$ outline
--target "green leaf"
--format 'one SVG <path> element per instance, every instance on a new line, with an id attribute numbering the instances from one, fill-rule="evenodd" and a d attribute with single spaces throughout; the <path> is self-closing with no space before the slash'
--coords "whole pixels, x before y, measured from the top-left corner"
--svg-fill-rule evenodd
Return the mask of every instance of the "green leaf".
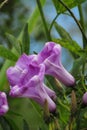
<path id="1" fill-rule="evenodd" d="M 13 66 L 14 64 L 14 60 L 13 62 L 9 60 L 6 60 L 6 61 L 2 67 L 0 71 L 0 79 L 2 79 L 4 80 L 0 80 L 0 90 L 2 90 L 3 92 L 4 88 L 4 84 L 6 84 L 7 80 L 6 76 L 6 72 L 9 66 Z"/>
<path id="2" fill-rule="evenodd" d="M 8 114 L 11 116 L 16 115 L 14 116 L 22 117 L 22 115 L 14 111 L 10 110 L 9 112 L 8 110 Z"/>
<path id="3" fill-rule="evenodd" d="M 13 119 L 9 117 L 5 117 L 5 119 L 8 123 L 10 127 L 10 130 L 20 130 L 16 124 L 13 120 Z M 6 128 L 5 130 L 7 130 Z"/>
<path id="4" fill-rule="evenodd" d="M 57 23 L 55 21 L 54 25 L 57 31 L 61 38 L 68 40 L 70 43 L 72 40 L 72 39 L 68 32 L 61 26 Z"/>
<path id="5" fill-rule="evenodd" d="M 21 44 L 23 45 L 22 47 L 22 53 L 25 52 L 26 54 L 29 54 L 29 50 L 28 49 L 26 50 L 26 45 L 30 49 L 29 41 L 28 40 L 29 40 L 29 35 L 28 34 L 28 32 L 31 33 L 35 29 L 35 26 L 38 20 L 38 17 L 40 16 L 40 13 L 38 7 L 36 6 L 35 10 L 33 11 L 33 13 L 31 14 L 30 18 L 27 21 L 25 25 L 25 26 L 21 32 L 18 38 L 19 41 L 20 41 Z M 46 0 L 41 0 L 41 5 L 44 6 L 45 3 L 46 1 Z M 26 35 L 27 32 L 27 36 L 26 36 L 28 39 L 25 39 L 25 37 L 23 37 L 23 35 Z M 26 41 L 28 44 L 24 45 Z M 23 46 L 25 46 L 24 48 Z M 27 27 L 29 27 L 27 28 Z M 24 42 L 24 43 L 23 43 Z"/>
<path id="6" fill-rule="evenodd" d="M 77 76 L 80 72 L 80 67 L 85 63 L 87 58 L 87 54 L 83 54 L 82 56 L 74 61 L 73 66 L 71 72 L 74 77 L 78 77 Z"/>
<path id="7" fill-rule="evenodd" d="M 27 22 L 29 26 L 28 27 L 29 32 L 31 33 L 35 28 L 35 26 L 36 24 L 40 13 L 39 12 L 38 7 L 36 7 L 31 15 L 28 19 Z M 6 61 L 3 66 L 0 72 L 0 79 L 2 79 L 4 80 L 0 80 L 0 89 L 2 90 L 4 85 L 6 82 L 6 71 L 8 67 L 12 65 L 12 62 L 11 62 L 7 60 Z M 44 5 L 46 1 L 47 0 L 41 0 L 42 6 L 44 6 Z M 15 53 L 15 50 L 13 46 L 12 51 L 13 52 Z M 21 33 L 20 34 L 18 37 L 18 39 L 20 39 Z M 1 87 L 2 87 L 2 88 L 1 89 Z"/>
<path id="8" fill-rule="evenodd" d="M 23 30 L 21 36 L 21 40 L 20 38 L 21 42 L 22 46 L 21 44 L 22 47 L 22 53 L 25 52 L 23 53 L 29 54 L 30 44 L 30 42 L 28 30 L 28 23 L 26 23 Z"/>
<path id="9" fill-rule="evenodd" d="M 80 56 L 82 54 L 83 50 L 82 49 L 76 41 L 72 40 L 72 39 L 68 32 L 61 26 L 55 22 L 54 25 L 59 35 L 60 35 L 62 39 L 54 39 L 52 40 L 58 43 L 69 50 L 72 54 L 74 58 L 76 58 L 78 54 Z"/>
<path id="10" fill-rule="evenodd" d="M 41 107 L 34 101 L 33 100 L 29 100 L 32 106 L 40 118 L 41 117 L 41 113 L 40 110 L 41 112 Z"/>
<path id="11" fill-rule="evenodd" d="M 79 5 L 80 4 L 81 4 L 87 0 L 62 0 L 70 9 L 74 7 Z M 52 0 L 56 9 L 56 10 L 58 13 L 62 13 L 66 11 L 65 6 L 64 8 L 58 0 Z"/>
<path id="12" fill-rule="evenodd" d="M 38 7 L 36 6 L 35 10 L 33 12 L 27 22 L 28 22 L 28 31 L 31 33 L 35 28 L 35 26 L 38 20 L 38 18 L 40 15 L 40 13 Z M 44 3 L 45 5 L 46 0 L 41 0 L 41 5 L 44 6 Z"/>
<path id="13" fill-rule="evenodd" d="M 1 45 L 0 46 L 0 56 L 4 57 L 5 58 L 13 61 L 17 61 L 18 57 L 12 52 L 8 49 Z"/>
<path id="14" fill-rule="evenodd" d="M 68 111 L 70 111 L 67 105 L 62 103 L 64 102 L 62 101 L 59 99 L 58 109 L 59 117 L 61 121 L 62 124 L 63 122 L 63 126 L 65 123 L 66 125 L 69 119 L 70 112 Z M 59 102 L 61 101 L 61 103 Z"/>
<path id="15" fill-rule="evenodd" d="M 4 117 L 0 117 L 0 123 L 3 130 L 11 130 L 10 126 L 6 119 Z"/>
<path id="16" fill-rule="evenodd" d="M 29 130 L 29 126 L 26 120 L 23 119 L 23 130 Z"/>
<path id="17" fill-rule="evenodd" d="M 21 49 L 19 41 L 16 39 L 18 38 L 16 38 L 12 35 L 8 33 L 6 33 L 7 38 L 12 45 L 13 47 L 14 45 L 14 47 L 19 54 L 21 53 Z"/>
<path id="18" fill-rule="evenodd" d="M 62 39 L 53 39 L 53 41 L 59 44 L 70 51 L 73 55 L 75 54 L 79 56 L 84 53 L 83 52 L 83 51 L 80 47 L 76 42 L 77 41 L 73 41 L 72 39 L 71 44 L 68 40 Z"/>

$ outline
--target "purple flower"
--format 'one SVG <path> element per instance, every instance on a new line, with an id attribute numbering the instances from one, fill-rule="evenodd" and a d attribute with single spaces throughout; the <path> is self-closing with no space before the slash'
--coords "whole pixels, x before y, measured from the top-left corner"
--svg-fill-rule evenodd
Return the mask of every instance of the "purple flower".
<path id="1" fill-rule="evenodd" d="M 0 92 L 0 116 L 4 115 L 8 110 L 10 108 L 8 106 L 6 94 L 4 92 Z"/>
<path id="2" fill-rule="evenodd" d="M 73 76 L 68 72 L 66 71 L 61 62 L 61 47 L 60 45 L 53 42 L 47 42 L 42 50 L 38 55 L 38 61 L 37 61 L 39 64 L 42 63 L 45 65 L 45 73 L 49 75 L 53 76 L 59 80 L 64 84 L 67 86 L 73 86 L 75 84 L 75 80 Z"/>
<path id="3" fill-rule="evenodd" d="M 7 76 L 11 86 L 10 96 L 17 97 L 27 97 L 33 99 L 37 102 L 42 106 L 44 105 L 46 99 L 48 102 L 48 106 L 50 111 L 54 111 L 56 108 L 56 106 L 52 99 L 54 99 L 56 97 L 55 92 L 48 88 L 47 87 L 43 82 L 44 79 L 45 67 L 43 64 L 37 65 L 32 62 L 33 60 L 36 56 L 37 55 L 26 56 L 24 53 L 19 59 L 14 67 L 10 67 L 7 71 Z"/>
<path id="4" fill-rule="evenodd" d="M 82 98 L 82 100 L 83 104 L 87 105 L 87 92 L 85 92 Z"/>

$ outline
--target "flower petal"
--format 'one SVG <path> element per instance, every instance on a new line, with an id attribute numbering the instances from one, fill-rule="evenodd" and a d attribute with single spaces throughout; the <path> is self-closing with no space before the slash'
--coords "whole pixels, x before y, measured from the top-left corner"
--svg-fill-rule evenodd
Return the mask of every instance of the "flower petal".
<path id="1" fill-rule="evenodd" d="M 50 111 L 54 111 L 56 109 L 56 105 L 55 104 L 52 100 L 48 95 L 46 92 L 46 91 L 43 84 L 39 78 L 38 76 L 34 76 L 26 85 L 27 86 L 18 87 L 20 86 L 15 86 L 11 89 L 10 94 L 10 96 L 17 97 L 25 97 L 30 98 L 34 100 L 40 104 L 42 106 L 44 106 L 45 100 L 49 101 L 48 102 L 48 106 Z M 54 96 L 52 92 L 50 93 L 53 97 Z"/>
<path id="2" fill-rule="evenodd" d="M 53 42 L 48 42 L 42 50 L 38 55 L 38 60 L 39 64 L 42 63 L 45 65 L 45 73 L 47 74 L 55 77 L 59 80 L 64 84 L 67 86 L 74 86 L 75 84 L 75 80 L 73 76 L 66 70 L 65 69 L 61 63 L 61 47 L 60 45 Z"/>
<path id="3" fill-rule="evenodd" d="M 4 115 L 8 110 L 9 109 L 7 99 L 6 94 L 4 92 L 0 92 L 0 116 Z"/>

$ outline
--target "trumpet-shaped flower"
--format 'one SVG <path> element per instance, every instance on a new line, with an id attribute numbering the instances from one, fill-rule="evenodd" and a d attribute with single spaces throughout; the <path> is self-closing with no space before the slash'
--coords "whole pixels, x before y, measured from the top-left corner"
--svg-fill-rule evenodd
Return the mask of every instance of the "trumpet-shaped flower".
<path id="1" fill-rule="evenodd" d="M 87 105 L 87 92 L 85 92 L 82 98 L 83 103 L 86 105 Z"/>
<path id="2" fill-rule="evenodd" d="M 45 65 L 45 73 L 47 74 L 55 77 L 59 80 L 64 84 L 67 86 L 73 86 L 75 84 L 75 80 L 73 76 L 68 72 L 67 71 L 63 66 L 61 62 L 61 47 L 60 45 L 53 42 L 50 42 L 46 43 L 44 47 L 40 53 L 38 55 L 38 62 L 39 64 L 42 63 Z"/>
<path id="3" fill-rule="evenodd" d="M 45 100 L 47 100 L 49 109 L 50 111 L 54 111 L 56 108 L 56 106 L 52 99 L 54 99 L 56 97 L 55 92 L 46 87 L 44 83 L 43 84 L 45 70 L 45 66 L 43 64 L 37 65 L 33 64 L 32 61 L 34 57 L 34 55 L 28 56 L 27 57 L 24 53 L 19 59 L 15 66 L 14 67 L 10 67 L 7 71 L 7 76 L 11 86 L 10 96 L 17 97 L 27 97 L 33 99 L 37 102 L 42 106 L 44 106 Z"/>
<path id="4" fill-rule="evenodd" d="M 4 92 L 0 92 L 0 116 L 4 115 L 8 110 L 9 109 L 7 99 L 6 94 Z"/>

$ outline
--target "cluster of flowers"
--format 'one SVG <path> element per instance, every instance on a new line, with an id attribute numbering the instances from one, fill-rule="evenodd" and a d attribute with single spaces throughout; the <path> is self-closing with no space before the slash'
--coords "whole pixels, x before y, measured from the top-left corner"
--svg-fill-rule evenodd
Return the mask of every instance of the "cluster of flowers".
<path id="1" fill-rule="evenodd" d="M 45 100 L 47 100 L 49 109 L 50 111 L 54 111 L 56 108 L 56 106 L 53 100 L 56 98 L 56 95 L 54 91 L 47 87 L 44 83 L 44 77 L 46 74 L 49 75 L 56 77 L 59 80 L 64 84 L 67 86 L 72 86 L 75 84 L 75 80 L 72 75 L 68 73 L 64 68 L 61 63 L 61 58 L 60 60 L 61 54 L 61 46 L 58 44 L 51 42 L 47 42 L 44 47 L 40 53 L 27 56 L 26 54 L 23 54 L 19 59 L 14 67 L 10 67 L 7 71 L 7 76 L 11 86 L 10 96 L 15 97 L 27 97 L 33 99 L 37 102 L 42 106 L 44 105 Z"/>
<path id="2" fill-rule="evenodd" d="M 69 73 L 66 71 L 61 62 L 61 47 L 60 45 L 53 42 L 47 42 L 41 52 L 36 55 L 37 54 L 33 54 L 28 56 L 25 54 L 22 55 L 18 60 L 15 66 L 13 67 L 8 68 L 7 73 L 7 77 L 9 81 L 10 85 L 10 96 L 15 97 L 27 97 L 33 99 L 37 102 L 42 106 L 44 105 L 45 100 L 47 100 L 49 109 L 50 112 L 55 111 L 56 107 L 56 105 L 54 101 L 56 99 L 56 95 L 54 91 L 47 87 L 44 83 L 44 76 L 46 75 L 50 75 L 56 78 L 65 85 L 68 86 L 74 86 L 75 84 L 75 80 L 73 76 Z"/>

